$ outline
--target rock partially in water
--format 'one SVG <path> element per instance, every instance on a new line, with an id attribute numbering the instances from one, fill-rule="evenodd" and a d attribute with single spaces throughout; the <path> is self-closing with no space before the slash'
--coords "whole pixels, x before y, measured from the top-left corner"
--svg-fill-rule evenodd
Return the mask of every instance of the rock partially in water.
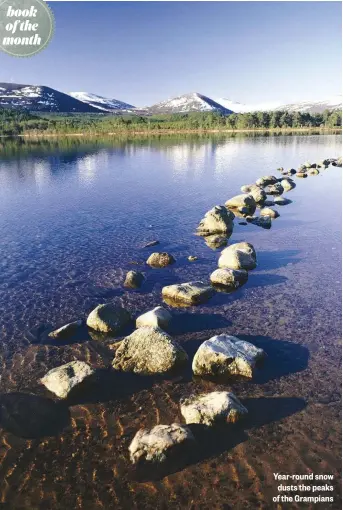
<path id="1" fill-rule="evenodd" d="M 338 167 L 342 167 L 342 157 L 337 158 L 334 162 L 333 160 L 332 165 Z"/>
<path id="2" fill-rule="evenodd" d="M 287 205 L 293 202 L 292 201 L 292 200 L 286 198 L 281 196 L 275 196 L 274 201 L 274 205 L 285 206 L 283 205 Z"/>
<path id="3" fill-rule="evenodd" d="M 241 189 L 242 193 L 250 193 L 252 190 L 261 189 L 256 183 L 251 183 L 253 184 L 245 185 L 241 186 Z"/>
<path id="4" fill-rule="evenodd" d="M 265 190 L 268 195 L 280 195 L 284 192 L 284 188 L 283 187 L 280 183 L 275 183 L 277 184 L 269 185 Z"/>
<path id="5" fill-rule="evenodd" d="M 158 327 L 164 330 L 168 330 L 172 319 L 172 316 L 170 312 L 161 306 L 158 306 L 153 309 L 143 314 L 136 319 L 136 328 L 145 327 Z"/>
<path id="6" fill-rule="evenodd" d="M 248 272 L 245 270 L 241 270 L 225 268 L 221 268 L 214 271 L 210 276 L 211 283 L 215 285 L 221 285 L 229 288 L 233 290 L 241 286 L 247 282 L 248 278 Z"/>
<path id="7" fill-rule="evenodd" d="M 318 175 L 320 173 L 318 169 L 316 168 L 311 169 L 313 168 L 309 169 L 308 174 L 309 175 Z"/>
<path id="8" fill-rule="evenodd" d="M 141 327 L 120 342 L 119 346 L 116 350 L 114 359 L 112 364 L 115 369 L 127 372 L 132 372 L 143 375 L 164 374 L 171 372 L 183 367 L 188 359 L 188 355 L 178 343 L 174 341 L 169 335 L 159 328 L 147 327 Z"/>
<path id="9" fill-rule="evenodd" d="M 67 324 L 53 331 L 48 334 L 48 337 L 53 339 L 56 340 L 67 340 L 73 337 L 79 333 L 84 323 L 82 320 L 78 320 Z"/>
<path id="10" fill-rule="evenodd" d="M 298 172 L 296 175 L 296 177 L 302 178 L 306 178 L 307 177 L 307 173 L 305 172 Z"/>
<path id="11" fill-rule="evenodd" d="M 124 287 L 131 288 L 135 289 L 140 288 L 144 281 L 144 275 L 140 272 L 132 270 L 126 274 L 126 275 L 124 283 Z"/>
<path id="12" fill-rule="evenodd" d="M 241 214 L 253 214 L 256 208 L 256 203 L 254 197 L 250 194 L 242 194 L 233 197 L 225 202 L 225 207 L 230 210 L 236 211 L 237 209 L 240 213 L 242 211 L 242 207 L 245 211 Z"/>
<path id="13" fill-rule="evenodd" d="M 256 188 L 252 190 L 251 191 L 250 193 L 253 197 L 257 205 L 258 204 L 263 204 L 267 198 L 267 196 L 264 190 L 261 188 L 257 186 L 256 187 Z"/>
<path id="14" fill-rule="evenodd" d="M 205 237 L 205 241 L 207 245 L 208 246 L 213 249 L 217 249 L 221 247 L 223 247 L 227 245 L 228 241 L 227 237 L 216 235 L 213 235 Z"/>
<path id="15" fill-rule="evenodd" d="M 269 216 L 269 217 L 274 219 L 280 216 L 279 212 L 273 209 L 266 207 L 262 209 L 261 208 L 260 215 L 263 216 Z"/>
<path id="16" fill-rule="evenodd" d="M 161 243 L 157 240 L 152 240 L 154 241 L 147 242 L 147 243 L 143 245 L 143 248 L 156 246 L 157 245 Z"/>
<path id="17" fill-rule="evenodd" d="M 97 306 L 89 315 L 87 319 L 87 326 L 92 329 L 96 331 L 108 334 L 108 333 L 115 334 L 119 333 L 130 321 L 131 319 L 130 313 L 119 305 L 111 304 L 102 304 Z"/>
<path id="18" fill-rule="evenodd" d="M 176 262 L 175 261 L 174 257 L 170 254 L 165 252 L 155 252 L 150 255 L 146 262 L 149 265 L 154 268 L 162 268 L 172 264 Z"/>
<path id="19" fill-rule="evenodd" d="M 188 256 L 188 260 L 191 262 L 198 260 L 198 257 L 196 256 Z"/>
<path id="20" fill-rule="evenodd" d="M 71 390 L 84 383 L 88 379 L 95 374 L 95 370 L 86 363 L 81 361 L 73 361 L 51 370 L 41 379 L 41 383 L 50 391 L 60 398 L 67 398 Z"/>
<path id="21" fill-rule="evenodd" d="M 317 167 L 328 167 L 330 164 L 330 160 L 326 159 L 321 161 L 317 164 Z"/>
<path id="22" fill-rule="evenodd" d="M 260 178 L 256 181 L 256 185 L 263 187 L 263 188 L 269 185 L 272 185 L 278 182 L 278 180 L 275 176 L 271 176 L 271 175 L 269 176 L 264 176 Z"/>
<path id="23" fill-rule="evenodd" d="M 288 178 L 289 179 L 282 179 L 280 183 L 283 188 L 285 191 L 289 191 L 295 188 L 296 186 L 296 185 L 292 179 Z"/>
<path id="24" fill-rule="evenodd" d="M 191 430 L 186 426 L 175 423 L 168 425 L 158 425 L 150 429 L 142 429 L 137 432 L 129 447 L 130 459 L 133 464 L 140 468 L 149 470 L 155 468 L 157 469 L 164 468 L 164 464 L 177 463 L 180 467 L 192 457 L 197 447 L 197 443 Z"/>
<path id="25" fill-rule="evenodd" d="M 217 205 L 207 212 L 204 217 L 200 222 L 197 231 L 198 235 L 207 236 L 214 234 L 223 234 L 228 237 L 230 237 L 233 230 L 233 226 L 234 214 L 227 210 L 225 206 Z"/>
<path id="26" fill-rule="evenodd" d="M 214 295 L 215 291 L 212 287 L 205 283 L 201 281 L 194 281 L 180 284 L 176 284 L 164 287 L 162 290 L 162 296 L 165 301 L 172 305 L 176 304 L 193 305 L 197 305 L 203 303 L 207 301 Z"/>
<path id="27" fill-rule="evenodd" d="M 250 343 L 239 339 L 233 336 L 223 334 L 215 336 L 204 342 L 199 348 L 194 357 L 192 365 L 193 371 L 195 375 L 204 376 L 225 376 L 240 375 L 248 378 L 252 378 L 255 367 L 264 359 L 266 355 L 264 351 L 256 347 Z"/>
<path id="28" fill-rule="evenodd" d="M 251 219 L 250 220 L 251 223 L 262 228 L 266 229 L 270 229 L 272 225 L 271 218 L 270 216 L 266 215 L 267 216 L 254 217 Z"/>
<path id="29" fill-rule="evenodd" d="M 256 261 L 256 253 L 254 247 L 250 243 L 244 242 L 233 244 L 226 248 L 222 251 L 217 265 L 221 268 L 237 269 L 241 269 L 250 270 L 255 268 L 257 264 Z"/>
<path id="30" fill-rule="evenodd" d="M 215 391 L 207 394 L 193 395 L 180 401 L 180 405 L 181 413 L 187 424 L 197 423 L 209 426 L 224 423 L 236 423 L 247 415 L 248 411 L 233 393 L 224 391 Z"/>

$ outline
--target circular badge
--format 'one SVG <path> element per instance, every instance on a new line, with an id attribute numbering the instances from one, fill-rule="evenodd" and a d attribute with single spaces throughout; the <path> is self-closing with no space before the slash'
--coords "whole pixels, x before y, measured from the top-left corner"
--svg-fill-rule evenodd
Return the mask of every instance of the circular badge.
<path id="1" fill-rule="evenodd" d="M 54 18 L 51 10 L 44 0 L 0 0 L 0 49 L 10 55 L 18 57 L 28 57 L 34 55 L 46 47 L 52 37 L 54 28 Z"/>

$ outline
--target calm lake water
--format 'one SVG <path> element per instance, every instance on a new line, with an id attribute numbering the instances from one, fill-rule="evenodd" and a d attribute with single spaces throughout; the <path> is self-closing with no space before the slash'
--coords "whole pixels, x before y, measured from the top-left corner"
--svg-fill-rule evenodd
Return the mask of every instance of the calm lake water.
<path id="1" fill-rule="evenodd" d="M 280 508 L 271 499 L 278 494 L 273 472 L 334 474 L 334 503 L 311 504 L 293 503 L 286 508 L 340 508 L 340 465 L 341 249 L 341 168 L 331 167 L 305 179 L 295 178 L 297 187 L 286 195 L 293 203 L 278 209 L 281 216 L 273 222 L 271 230 L 236 223 L 230 242 L 247 241 L 255 245 L 259 267 L 250 273 L 248 283 L 233 294 L 218 293 L 205 305 L 172 311 L 176 315 L 174 335 L 192 356 L 201 342 L 216 334 L 227 332 L 264 348 L 269 358 L 254 380 L 223 385 L 196 379 L 187 373 L 171 379 L 107 379 L 97 390 L 78 401 L 57 403 L 38 381 L 50 368 L 78 358 L 106 370 L 114 355 L 102 342 L 89 338 L 71 345 L 57 346 L 40 343 L 37 331 L 84 317 L 99 303 L 120 302 L 136 316 L 160 304 L 163 285 L 207 278 L 216 267 L 220 251 L 210 249 L 194 232 L 205 211 L 239 193 L 240 187 L 270 173 L 279 177 L 276 167 L 295 168 L 308 159 L 312 162 L 341 155 L 341 135 L 239 137 L 166 137 L 142 140 L 86 141 L 74 139 L 31 142 L 0 140 L 0 314 L 1 411 L 0 418 L 0 508 L 19 509 L 183 509 Z M 224 429 L 206 437 L 197 461 L 159 480 L 136 481 L 130 469 L 127 449 L 137 429 L 181 420 L 178 404 L 180 397 L 198 392 L 231 388 L 249 409 L 249 421 L 236 429 Z M 177 263 L 165 269 L 153 270 L 144 263 L 152 251 L 169 251 Z M 140 291 L 125 290 L 122 285 L 126 271 L 137 268 L 145 273 L 147 280 Z M 159 239 L 159 247 L 141 248 L 147 241 Z M 194 254 L 200 258 L 191 264 L 186 257 Z"/>

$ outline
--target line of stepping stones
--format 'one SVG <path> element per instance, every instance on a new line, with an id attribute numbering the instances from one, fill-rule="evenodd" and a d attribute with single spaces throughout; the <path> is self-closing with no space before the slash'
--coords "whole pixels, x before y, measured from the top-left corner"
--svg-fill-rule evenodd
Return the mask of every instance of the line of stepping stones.
<path id="1" fill-rule="evenodd" d="M 160 466 L 179 454 L 181 445 L 183 453 L 191 453 L 198 446 L 189 424 L 200 424 L 210 427 L 220 423 L 234 423 L 246 416 L 247 410 L 233 393 L 224 391 L 215 391 L 207 394 L 193 395 L 180 401 L 180 410 L 186 424 L 157 425 L 150 430 L 142 429 L 137 432 L 129 448 L 130 459 L 136 467 Z M 233 197 L 222 206 L 216 206 L 207 212 L 196 230 L 210 247 L 220 247 L 226 244 L 233 231 L 233 221 L 236 215 L 265 228 L 270 228 L 271 219 L 277 218 L 280 213 L 268 207 L 272 204 L 267 199 L 267 195 L 275 195 L 274 204 L 282 205 L 292 202 L 279 195 L 295 187 L 294 180 L 285 176 L 296 175 L 302 178 L 319 172 L 318 168 L 326 168 L 330 165 L 342 167 L 342 158 L 325 160 L 318 164 L 304 163 L 298 170 L 278 168 L 283 177 L 263 176 L 253 184 L 242 186 L 243 194 Z M 136 318 L 136 331 L 114 345 L 115 355 L 112 365 L 115 370 L 143 375 L 166 374 L 183 368 L 188 361 L 187 353 L 168 333 L 173 315 L 161 305 Z M 166 286 L 162 290 L 162 299 L 172 306 L 185 305 L 197 305 L 210 299 L 219 287 L 233 291 L 248 281 L 248 272 L 257 266 L 256 252 L 253 246 L 245 241 L 228 246 L 221 252 L 218 262 L 219 267 L 210 276 L 211 285 L 198 281 Z M 223 334 L 214 336 L 200 345 L 192 361 L 192 369 L 195 376 L 230 376 L 237 375 L 252 378 L 256 367 L 262 364 L 267 353 L 252 344 L 230 335 Z M 83 361 L 73 361 L 49 371 L 40 381 L 47 389 L 63 400 L 67 398 L 71 391 L 96 375 L 96 371 Z M 100 304 L 89 314 L 86 323 L 90 330 L 113 337 L 118 335 L 132 320 L 130 313 L 120 306 L 113 304 Z M 73 338 L 83 325 L 83 321 L 76 321 L 49 333 L 51 339 L 64 340 Z M 165 267 L 175 262 L 174 257 L 167 253 L 155 252 L 148 257 L 147 264 L 155 268 Z M 144 282 L 144 276 L 136 271 L 131 271 L 126 275 L 124 286 L 138 289 Z M 261 208 L 260 217 L 253 216 L 257 206 Z M 159 241 L 152 241 L 144 246 L 149 247 L 157 245 Z M 188 259 L 196 260 L 195 256 Z"/>

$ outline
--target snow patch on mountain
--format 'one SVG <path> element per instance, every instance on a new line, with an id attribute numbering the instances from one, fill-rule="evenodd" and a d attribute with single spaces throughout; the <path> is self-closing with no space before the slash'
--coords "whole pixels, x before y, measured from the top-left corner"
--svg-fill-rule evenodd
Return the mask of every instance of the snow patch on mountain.
<path id="1" fill-rule="evenodd" d="M 116 99 L 112 99 L 97 95 L 92 93 L 84 92 L 70 92 L 69 95 L 80 101 L 81 101 L 101 110 L 105 111 L 118 110 L 130 110 L 134 108 L 134 106 Z"/>
<path id="2" fill-rule="evenodd" d="M 292 112 L 296 112 L 321 113 L 327 109 L 331 111 L 337 109 L 342 108 L 342 95 L 336 95 L 324 100 L 299 102 L 295 103 L 287 104 L 280 102 L 270 102 L 254 104 L 244 104 L 230 100 L 225 98 L 221 98 L 217 100 L 218 103 L 231 110 L 236 113 L 242 113 L 262 111 L 273 111 L 282 110 Z"/>
<path id="3" fill-rule="evenodd" d="M 227 108 L 208 97 L 196 92 L 193 92 L 163 101 L 148 108 L 149 113 L 187 113 L 196 111 L 201 112 L 213 112 L 215 111 L 223 113 L 232 113 Z"/>

